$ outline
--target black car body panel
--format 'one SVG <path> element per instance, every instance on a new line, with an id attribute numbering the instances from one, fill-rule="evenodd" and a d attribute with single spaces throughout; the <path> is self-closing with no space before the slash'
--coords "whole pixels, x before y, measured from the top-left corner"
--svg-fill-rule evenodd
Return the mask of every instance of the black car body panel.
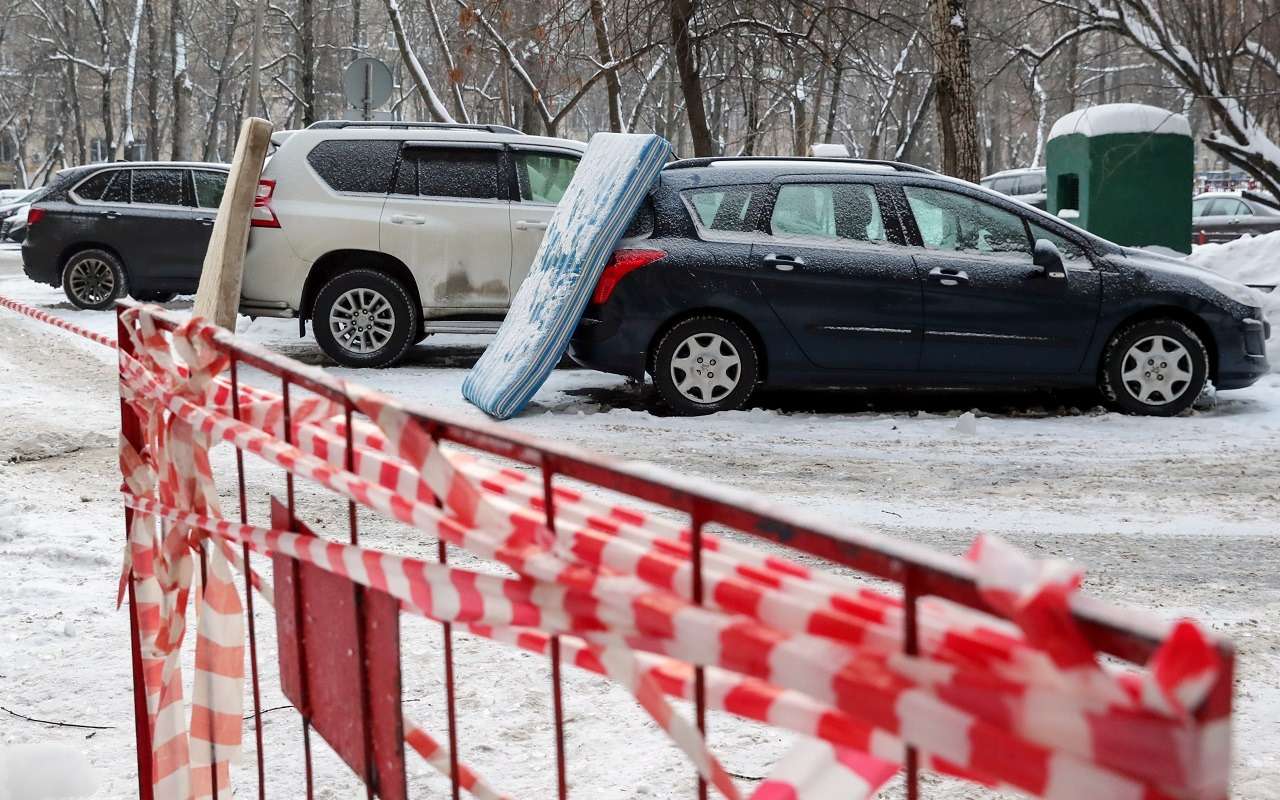
<path id="1" fill-rule="evenodd" d="M 59 173 L 47 194 L 34 207 L 44 212 L 38 223 L 29 227 L 22 251 L 25 272 L 32 280 L 56 286 L 61 283 L 63 267 L 74 254 L 89 249 L 103 249 L 116 255 L 125 267 L 130 293 L 195 292 L 221 194 L 197 193 L 192 171 L 204 171 L 225 177 L 228 168 L 220 164 L 121 162 L 73 169 Z M 106 184 L 91 198 L 81 197 L 77 191 L 96 178 Z M 106 173 L 116 177 L 103 181 Z"/>
<path id="2" fill-rule="evenodd" d="M 965 183 L 917 170 L 844 171 L 778 160 L 719 169 L 708 165 L 666 169 L 651 197 L 655 219 L 651 234 L 619 246 L 664 250 L 665 257 L 621 277 L 606 303 L 590 305 L 571 343 L 570 356 L 585 366 L 642 380 L 661 334 L 676 321 L 702 313 L 737 320 L 758 346 L 763 383 L 787 387 L 890 386 L 976 387 L 1097 385 L 1104 346 L 1121 325 L 1148 316 L 1169 316 L 1187 323 L 1208 341 L 1214 384 L 1223 389 L 1246 387 L 1268 371 L 1264 343 L 1270 332 L 1257 306 L 1231 298 L 1244 288 L 1179 261 L 1108 243 L 1016 201 Z M 912 210 L 912 195 L 972 197 L 1023 226 L 1032 240 L 1046 236 L 1071 254 L 1055 277 L 1033 263 L 1029 254 L 927 249 Z M 783 186 L 856 184 L 878 203 L 883 241 L 789 240 L 771 234 L 769 215 Z M 701 191 L 750 193 L 734 219 L 738 230 L 710 230 L 693 221 L 698 212 L 688 197 Z"/>

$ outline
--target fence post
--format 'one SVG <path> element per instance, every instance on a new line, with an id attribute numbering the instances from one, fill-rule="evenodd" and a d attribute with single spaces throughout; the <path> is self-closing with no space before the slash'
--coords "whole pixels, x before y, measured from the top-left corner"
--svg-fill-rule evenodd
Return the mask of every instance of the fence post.
<path id="1" fill-rule="evenodd" d="M 138 795 L 141 800 L 150 800 L 154 797 L 151 729 L 146 697 L 147 693 L 141 651 L 141 642 L 132 570 L 131 566 L 126 578 L 130 629 L 135 725 L 136 751 L 138 766 Z M 122 436 L 135 451 L 141 453 L 144 445 L 140 420 L 131 405 L 122 396 L 120 402 Z M 124 306 L 117 306 L 117 339 L 120 358 L 134 356 L 134 350 L 123 315 Z M 134 514 L 133 509 L 125 508 L 126 547 L 128 543 Z"/>

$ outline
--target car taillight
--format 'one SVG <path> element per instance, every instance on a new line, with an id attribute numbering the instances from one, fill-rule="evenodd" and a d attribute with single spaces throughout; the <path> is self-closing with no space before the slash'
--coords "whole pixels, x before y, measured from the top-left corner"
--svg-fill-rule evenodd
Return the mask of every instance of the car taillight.
<path id="1" fill-rule="evenodd" d="M 45 214 L 45 208 L 29 207 L 27 213 L 26 223 L 28 227 L 35 225 Z"/>
<path id="2" fill-rule="evenodd" d="M 663 258 L 667 255 L 664 251 L 653 249 L 620 249 L 613 253 L 596 286 L 592 298 L 592 303 L 601 304 L 606 303 L 620 280 L 629 273 Z"/>
<path id="3" fill-rule="evenodd" d="M 276 228 L 281 228 L 279 220 L 271 207 L 271 201 L 277 181 L 269 179 L 261 179 L 258 183 L 255 194 L 253 207 L 251 215 L 251 227 Z"/>

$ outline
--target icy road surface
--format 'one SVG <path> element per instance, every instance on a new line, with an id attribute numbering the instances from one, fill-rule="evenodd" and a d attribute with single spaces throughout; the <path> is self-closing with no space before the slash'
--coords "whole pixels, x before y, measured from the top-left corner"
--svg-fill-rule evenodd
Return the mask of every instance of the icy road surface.
<path id="1" fill-rule="evenodd" d="M 959 554 L 979 531 L 996 532 L 1036 555 L 1070 557 L 1087 565 L 1089 592 L 1171 617 L 1192 614 L 1230 637 L 1239 648 L 1234 796 L 1280 799 L 1280 552 L 1275 525 L 1280 496 L 1280 376 L 1274 374 L 1252 389 L 1224 394 L 1216 411 L 1173 419 L 1132 419 L 1090 407 L 1088 397 L 942 394 L 766 395 L 761 408 L 695 420 L 653 415 L 652 400 L 609 375 L 560 368 L 524 415 L 506 425 L 619 457 L 641 459 L 749 489 L 853 526 L 872 527 Z M 63 743 L 83 753 L 97 774 L 100 799 L 135 796 L 127 617 L 113 608 L 123 537 L 114 449 L 118 419 L 113 355 L 96 345 L 0 309 L 0 706 L 34 718 L 114 727 L 98 731 L 38 725 L 0 711 L 0 745 Z M 467 760 L 500 788 L 524 799 L 554 796 L 547 669 L 543 660 L 460 636 L 458 651 L 462 753 Z M 569 775 L 577 797 L 592 800 L 692 796 L 692 772 L 624 693 L 597 679 L 566 671 Z M 482 416 L 462 400 L 458 387 L 485 340 L 435 336 L 415 348 L 406 365 L 383 371 L 334 370 L 406 399 Z M 406 713 L 436 732 L 444 732 L 438 639 L 433 626 L 406 616 L 404 646 Z M 788 735 L 713 715 L 713 746 L 748 791 L 787 747 Z M 301 797 L 300 734 L 296 714 L 282 709 L 264 716 L 269 797 Z M 73 310 L 58 291 L 25 281 L 14 249 L 0 250 L 0 292 L 114 335 L 113 315 Z M 295 323 L 240 320 L 245 334 L 309 363 L 325 363 L 312 339 L 297 339 Z M 350 775 L 320 743 L 317 748 L 319 798 L 355 797 Z M 370 522 L 363 539 L 373 545 L 427 555 L 429 544 Z M 303 491 L 299 500 L 306 520 L 345 518 L 344 506 Z M 414 796 L 437 796 L 441 784 L 420 759 L 408 757 Z M 280 492 L 280 473 L 255 467 L 249 476 L 257 514 L 267 490 Z M 259 606 L 260 656 L 266 674 L 275 659 L 273 619 Z M 930 779 L 925 797 L 984 797 L 974 788 Z M 254 737 L 248 728 L 241 777 L 251 781 Z M 265 682 L 264 708 L 284 703 L 276 685 Z M 225 512 L 235 513 L 232 483 L 223 484 Z M 977 408 L 976 425 L 959 416 Z"/>

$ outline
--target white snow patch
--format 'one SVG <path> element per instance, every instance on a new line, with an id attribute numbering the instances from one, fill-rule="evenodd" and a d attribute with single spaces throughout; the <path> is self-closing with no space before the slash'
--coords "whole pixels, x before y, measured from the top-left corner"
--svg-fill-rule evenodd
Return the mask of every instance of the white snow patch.
<path id="1" fill-rule="evenodd" d="M 1131 103 L 1118 103 L 1090 107 L 1074 111 L 1060 118 L 1051 129 L 1049 139 L 1074 134 L 1080 134 L 1088 137 L 1126 133 L 1155 133 L 1191 136 L 1190 122 L 1183 115 L 1153 106 Z"/>
<path id="2" fill-rule="evenodd" d="M 1242 284 L 1253 286 L 1280 286 L 1280 231 L 1257 236 L 1247 236 L 1228 242 L 1195 246 L 1191 255 L 1186 257 L 1187 262 Z M 1280 288 L 1266 292 L 1256 292 L 1257 301 L 1274 330 L 1266 348 L 1273 371 L 1280 371 Z"/>
<path id="3" fill-rule="evenodd" d="M 953 430 L 958 433 L 968 435 L 977 435 L 977 418 L 973 411 L 966 411 L 958 418 Z"/>
<path id="4" fill-rule="evenodd" d="M 82 752 L 70 746 L 52 743 L 28 743 L 0 747 L 0 800 L 62 800 L 89 796 L 98 790 L 98 778 Z"/>

